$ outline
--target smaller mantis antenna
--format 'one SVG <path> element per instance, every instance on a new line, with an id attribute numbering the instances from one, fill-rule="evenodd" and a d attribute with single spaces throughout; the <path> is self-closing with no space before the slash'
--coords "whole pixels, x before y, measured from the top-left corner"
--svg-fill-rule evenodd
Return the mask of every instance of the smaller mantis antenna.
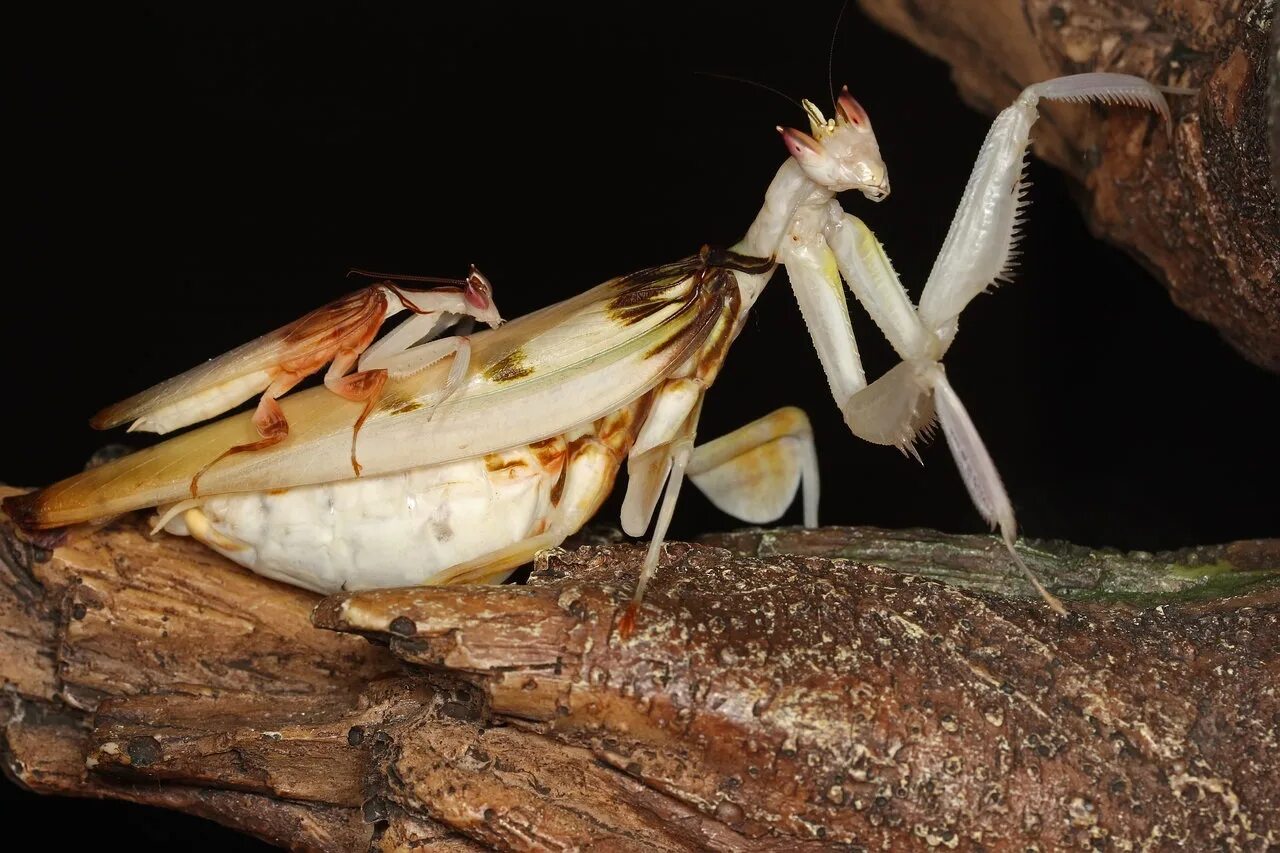
<path id="1" fill-rule="evenodd" d="M 383 279 L 393 281 L 407 281 L 427 283 L 434 283 L 461 286 L 467 284 L 466 279 L 400 274 L 385 273 L 354 268 L 348 270 L 346 277 L 351 279 L 352 275 L 374 279 Z"/>

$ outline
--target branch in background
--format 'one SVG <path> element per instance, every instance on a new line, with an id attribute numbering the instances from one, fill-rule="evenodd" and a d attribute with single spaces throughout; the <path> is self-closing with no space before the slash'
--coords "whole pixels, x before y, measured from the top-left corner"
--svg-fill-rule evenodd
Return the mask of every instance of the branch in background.
<path id="1" fill-rule="evenodd" d="M 1165 282 L 1176 305 L 1214 326 L 1249 360 L 1280 372 L 1280 206 L 1272 176 L 1280 161 L 1273 161 L 1267 115 L 1280 109 L 1280 87 L 1267 88 L 1268 64 L 1275 5 L 1271 0 L 1212 3 L 1181 0 L 859 0 L 863 8 L 880 23 L 949 63 L 961 94 L 979 109 L 994 115 L 1026 85 L 1056 76 L 1087 71 L 1112 71 L 1136 74 L 1161 85 L 1198 90 L 1194 96 L 1170 95 L 1175 125 L 1171 138 L 1153 129 L 1149 118 L 1112 110 L 1104 123 L 1078 109 L 1042 104 L 1045 116 L 1035 135 L 1036 152 L 1083 183 L 1085 213 L 1095 233 L 1129 250 Z"/>
<path id="2" fill-rule="evenodd" d="M 602 843 L 679 850 L 938 844 L 1057 848 L 1105 839 L 1137 845 L 1150 838 L 1256 846 L 1276 842 L 1280 758 L 1273 740 L 1280 681 L 1280 543 L 1262 541 L 1168 555 L 1101 554 L 1050 542 L 1028 551 L 1052 586 L 1078 599 L 1061 620 L 1024 592 L 995 539 L 864 529 L 749 531 L 718 537 L 736 550 L 673 543 L 627 642 L 614 630 L 644 554 L 638 545 L 602 543 L 543 555 L 528 586 L 425 588 L 318 597 L 251 575 L 182 538 L 148 538 L 140 524 L 126 522 L 46 552 L 2 531 L 0 567 L 0 756 L 10 776 L 36 791 L 144 801 L 206 816 L 277 844 L 328 850 L 475 850 Z M 970 582 L 967 588 L 831 557 L 839 553 Z"/>

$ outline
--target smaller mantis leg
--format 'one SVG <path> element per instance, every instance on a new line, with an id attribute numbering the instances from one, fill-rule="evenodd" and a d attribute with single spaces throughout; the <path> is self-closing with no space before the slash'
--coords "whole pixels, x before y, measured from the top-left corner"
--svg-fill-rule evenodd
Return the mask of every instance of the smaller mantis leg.
<path id="1" fill-rule="evenodd" d="M 818 522 L 819 482 L 817 458 L 810 422 L 804 412 L 796 407 L 784 407 L 694 449 L 686 470 L 687 476 L 719 509 L 746 523 L 763 524 L 776 521 L 794 501 L 797 491 L 803 487 L 802 503 L 805 527 L 816 527 Z"/>
<path id="2" fill-rule="evenodd" d="M 693 449 L 693 440 L 701 408 L 703 385 L 698 379 L 681 378 L 669 381 L 657 391 L 655 401 L 632 449 L 628 467 L 630 481 L 623 504 L 622 517 L 624 531 L 631 535 L 641 535 L 648 526 L 658 494 L 662 492 L 662 501 L 633 599 L 619 620 L 619 630 L 624 639 L 633 632 L 638 607 L 650 579 L 659 564 L 665 539 Z"/>
<path id="3" fill-rule="evenodd" d="M 361 358 L 360 372 L 382 369 L 386 371 L 390 379 L 401 379 L 417 374 L 445 358 L 452 357 L 453 361 L 440 395 L 430 406 L 433 410 L 444 402 L 460 387 L 470 365 L 471 347 L 469 335 L 455 335 L 449 337 L 417 345 L 395 355 L 380 355 L 376 359 Z"/>
<path id="4" fill-rule="evenodd" d="M 369 346 L 363 353 L 358 362 L 358 370 L 363 370 L 386 366 L 386 362 L 413 348 L 419 343 L 433 340 L 458 319 L 458 315 L 442 311 L 414 314 Z"/>
<path id="5" fill-rule="evenodd" d="M 629 481 L 621 512 L 621 526 L 628 536 L 643 536 L 649 525 L 671 468 L 672 451 L 671 444 L 684 431 L 690 415 L 697 409 L 706 386 L 695 378 L 680 378 L 667 381 L 657 392 L 652 406 L 629 451 L 628 464 Z"/>
<path id="6" fill-rule="evenodd" d="M 262 438 L 258 441 L 234 446 L 223 452 L 201 468 L 192 479 L 190 483 L 190 492 L 193 498 L 198 497 L 198 483 L 203 474 L 220 461 L 234 454 L 262 450 L 284 441 L 289 432 L 288 422 L 277 400 L 295 386 L 303 377 L 289 372 L 275 379 L 262 396 L 252 418 L 252 422 Z"/>
<path id="7" fill-rule="evenodd" d="M 359 477 L 362 469 L 357 457 L 356 446 L 360 429 L 376 406 L 388 379 L 412 376 L 444 358 L 453 355 L 453 362 L 441 395 L 433 404 L 433 410 L 459 388 L 470 363 L 470 342 L 466 336 L 453 336 L 448 338 L 418 345 L 393 354 L 386 347 L 369 359 L 368 351 L 362 359 L 359 350 L 344 351 L 334 359 L 325 377 L 325 387 L 342 398 L 366 403 L 353 428 L 351 454 L 352 469 Z M 419 320 L 419 325 L 400 337 L 398 343 L 412 342 L 427 330 L 434 330 L 438 324 L 429 313 L 413 317 L 396 329 L 397 333 Z M 357 372 L 343 375 L 358 363 L 361 368 Z"/>
<path id="8" fill-rule="evenodd" d="M 355 476 L 360 477 L 362 467 L 357 460 L 356 445 L 360 430 L 377 403 L 388 378 L 388 372 L 384 369 L 367 370 L 336 378 L 331 378 L 341 362 L 336 358 L 325 380 L 326 387 L 335 394 L 345 399 L 355 402 L 363 402 L 364 406 L 353 427 L 350 457 L 351 464 Z"/>

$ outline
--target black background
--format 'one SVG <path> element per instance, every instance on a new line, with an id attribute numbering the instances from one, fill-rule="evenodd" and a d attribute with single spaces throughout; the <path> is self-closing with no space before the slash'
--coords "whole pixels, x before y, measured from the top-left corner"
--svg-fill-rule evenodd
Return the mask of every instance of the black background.
<path id="1" fill-rule="evenodd" d="M 287 321 L 351 289 L 348 267 L 457 276 L 473 261 L 493 280 L 504 316 L 518 316 L 610 277 L 740 238 L 785 153 L 773 125 L 805 125 L 797 108 L 757 88 L 695 74 L 700 71 L 746 77 L 827 104 L 827 48 L 839 4 L 597 4 L 580 9 L 473 2 L 358 11 L 356 7 L 234 11 L 224 4 L 47 11 L 12 32 L 19 73 L 6 183 L 15 241 L 3 314 L 9 449 L 0 465 L 0 482 L 37 485 L 75 472 L 95 448 L 123 436 L 93 433 L 85 419 L 99 408 Z M 1157 549 L 1277 534 L 1275 421 L 1271 416 L 1280 380 L 1242 361 L 1211 329 L 1184 316 L 1138 263 L 1089 237 L 1064 178 L 1035 161 L 1031 214 L 1018 281 L 972 303 L 946 361 L 950 377 L 995 456 L 1026 534 L 1104 546 Z M 700 435 L 712 438 L 786 403 L 804 406 L 814 421 L 823 473 L 822 521 L 977 531 L 982 526 L 940 441 L 924 451 L 925 466 L 851 437 L 838 415 L 784 278 L 780 276 L 761 299 L 705 406 Z M 849 9 L 837 38 L 833 73 L 870 111 L 894 189 L 880 206 L 851 195 L 845 205 L 875 228 L 908 288 L 918 295 L 989 121 L 961 105 L 945 69 Z M 0 786 L 0 810 L 51 826 L 71 818 L 128 820 L 112 830 L 142 849 L 174 841 L 224 848 L 240 838 L 196 821 L 140 808 L 40 799 Z M 674 535 L 734 526 L 693 490 L 683 492 Z M 855 305 L 855 329 L 872 377 L 895 363 L 888 346 Z M 615 524 L 621 489 L 599 520 Z"/>

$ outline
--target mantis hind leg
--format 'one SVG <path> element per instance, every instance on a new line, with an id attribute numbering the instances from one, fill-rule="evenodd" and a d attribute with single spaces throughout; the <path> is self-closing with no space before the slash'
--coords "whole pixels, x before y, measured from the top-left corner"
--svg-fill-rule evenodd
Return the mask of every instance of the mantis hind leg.
<path id="1" fill-rule="evenodd" d="M 330 374 L 326 378 L 325 383 L 329 390 L 343 398 L 355 402 L 363 402 L 364 406 L 353 427 L 350 457 L 354 476 L 360 476 L 362 468 L 357 459 L 356 445 L 360 430 L 378 402 L 388 378 L 388 372 L 384 369 L 365 370 L 338 378 L 331 378 L 341 362 L 335 358 Z M 354 362 L 356 356 L 352 356 L 350 361 Z"/>
<path id="2" fill-rule="evenodd" d="M 191 480 L 190 491 L 192 498 L 198 497 L 198 483 L 203 474 L 223 459 L 235 454 L 262 450 L 273 446 L 285 440 L 289 433 L 288 421 L 276 398 L 288 392 L 301 378 L 290 375 L 275 380 L 260 399 L 252 419 L 253 424 L 262 438 L 257 441 L 234 446 L 225 451 L 201 468 Z"/>

